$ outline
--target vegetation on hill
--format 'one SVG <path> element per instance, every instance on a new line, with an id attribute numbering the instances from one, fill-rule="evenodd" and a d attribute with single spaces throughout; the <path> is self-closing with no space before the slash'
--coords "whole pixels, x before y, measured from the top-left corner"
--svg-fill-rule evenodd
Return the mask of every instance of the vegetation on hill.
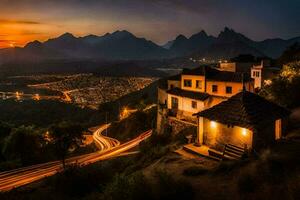
<path id="1" fill-rule="evenodd" d="M 300 106 L 300 61 L 296 61 L 285 65 L 284 66 L 279 75 L 275 77 L 272 81 L 272 83 L 263 87 L 260 93 L 267 98 L 272 101 L 280 104 L 286 107 L 291 108 L 295 108 Z"/>
<path id="2" fill-rule="evenodd" d="M 0 116 L 0 120 L 17 126 L 26 125 L 34 125 L 38 127 L 49 127 L 53 124 L 56 124 L 62 121 L 68 121 L 75 122 L 81 124 L 85 127 L 89 127 L 97 125 L 103 121 L 105 116 L 101 113 L 91 109 L 85 108 L 80 108 L 72 104 L 66 104 L 62 102 L 57 101 L 43 100 L 37 101 L 29 100 L 25 100 L 21 102 L 17 102 L 13 100 L 0 100 L 0 110 L 1 114 Z"/>
<path id="3" fill-rule="evenodd" d="M 278 62 L 281 66 L 282 65 L 292 62 L 296 61 L 300 61 L 300 43 L 294 43 L 293 45 L 286 49 L 280 57 L 279 57 Z"/>

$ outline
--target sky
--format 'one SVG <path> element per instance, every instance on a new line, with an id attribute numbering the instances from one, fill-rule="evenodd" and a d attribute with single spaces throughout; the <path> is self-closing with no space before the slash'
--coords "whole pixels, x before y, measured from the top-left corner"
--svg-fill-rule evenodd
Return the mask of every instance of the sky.
<path id="1" fill-rule="evenodd" d="M 202 30 L 204 30 L 211 35 L 217 36 L 222 29 L 226 26 L 244 34 L 254 40 L 262 40 L 268 38 L 275 38 L 279 37 L 285 39 L 300 36 L 300 0 L 0 0 L 0 48 L 19 46 L 23 46 L 30 41 L 37 40 L 44 41 L 50 38 L 56 37 L 66 32 L 72 33 L 76 36 L 82 36 L 90 34 L 100 35 L 118 30 L 127 30 L 139 37 L 143 37 L 153 41 L 158 44 L 162 44 L 172 39 L 181 34 L 189 36 Z"/>

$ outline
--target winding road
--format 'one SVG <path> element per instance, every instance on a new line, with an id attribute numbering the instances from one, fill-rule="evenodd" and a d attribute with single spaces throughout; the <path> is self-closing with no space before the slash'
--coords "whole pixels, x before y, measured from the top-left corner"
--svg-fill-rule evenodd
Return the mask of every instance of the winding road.
<path id="1" fill-rule="evenodd" d="M 79 156 L 69 158 L 65 161 L 68 165 L 72 164 L 76 164 L 80 166 L 83 166 L 114 157 L 119 156 L 133 154 L 125 152 L 137 146 L 138 146 L 140 142 L 150 137 L 152 133 L 152 129 L 140 134 L 138 137 L 137 137 L 125 143 L 121 144 L 118 140 L 101 135 L 105 129 L 109 127 L 110 124 L 105 124 L 96 130 L 93 134 L 94 141 L 100 150 L 96 152 Z M 63 170 L 63 167 L 61 161 L 54 161 L 46 163 L 30 166 L 0 173 L 0 192 L 8 191 L 15 188 L 22 186 L 55 174 Z"/>
<path id="2" fill-rule="evenodd" d="M 103 132 L 112 124 L 104 124 L 96 130 L 93 134 L 93 139 L 95 143 L 99 149 L 100 151 L 104 151 L 120 145 L 120 142 L 117 140 L 116 139 L 105 136 L 102 135 L 102 131 Z"/>

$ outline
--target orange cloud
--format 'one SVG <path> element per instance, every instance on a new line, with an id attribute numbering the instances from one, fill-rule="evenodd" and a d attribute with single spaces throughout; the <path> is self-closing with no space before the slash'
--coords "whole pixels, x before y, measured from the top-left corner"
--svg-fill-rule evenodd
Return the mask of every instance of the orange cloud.
<path id="1" fill-rule="evenodd" d="M 0 23 L 3 24 L 26 24 L 35 25 L 42 24 L 41 22 L 26 20 L 16 20 L 4 19 L 0 19 Z"/>
<path id="2" fill-rule="evenodd" d="M 5 19 L 0 19 L 0 48 L 3 48 L 19 46 L 23 46 L 27 43 L 32 40 L 41 39 L 42 35 L 45 30 L 43 30 L 43 27 L 48 25 L 41 22 L 28 20 Z"/>

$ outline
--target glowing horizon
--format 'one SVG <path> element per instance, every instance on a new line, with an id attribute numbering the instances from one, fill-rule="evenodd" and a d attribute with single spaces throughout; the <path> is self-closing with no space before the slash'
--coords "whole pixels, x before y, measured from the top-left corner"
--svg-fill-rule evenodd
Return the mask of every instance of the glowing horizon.
<path id="1" fill-rule="evenodd" d="M 84 0 L 17 0 L 12 3 L 11 0 L 0 0 L 0 48 L 19 46 L 23 46 L 29 42 L 35 40 L 44 41 L 67 32 L 80 36 L 91 34 L 100 35 L 118 30 L 127 30 L 139 37 L 143 37 L 153 41 L 158 44 L 162 44 L 174 38 L 180 34 L 188 36 L 204 29 L 208 34 L 216 35 L 226 26 L 244 34 L 252 39 L 257 40 L 280 37 L 285 39 L 295 37 L 300 35 L 300 31 L 298 27 L 300 17 L 299 14 L 300 4 L 296 0 L 292 0 L 288 2 L 283 2 L 279 0 L 261 1 L 257 0 L 249 1 L 236 1 L 232 0 L 224 1 L 190 0 L 183 1 L 179 0 L 131 0 L 129 4 L 127 0 Z"/>

